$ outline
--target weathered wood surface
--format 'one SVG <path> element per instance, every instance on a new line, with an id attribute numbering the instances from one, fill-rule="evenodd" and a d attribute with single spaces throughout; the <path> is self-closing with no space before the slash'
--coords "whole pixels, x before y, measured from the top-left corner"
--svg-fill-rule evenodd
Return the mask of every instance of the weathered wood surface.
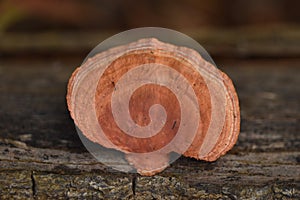
<path id="1" fill-rule="evenodd" d="M 65 97 L 67 80 L 76 66 L 80 65 L 81 58 L 71 60 L 49 59 L 45 60 L 15 61 L 4 60 L 0 61 L 0 199 L 12 198 L 16 199 L 33 198 L 39 199 L 48 198 L 91 198 L 168 199 L 190 199 L 194 198 L 215 199 L 300 199 L 300 193 L 300 83 L 300 60 L 296 59 L 282 60 L 220 60 L 215 62 L 234 80 L 240 100 L 242 122 L 240 136 L 236 145 L 230 152 L 215 162 L 209 163 L 186 158 L 180 158 L 163 172 L 153 177 L 145 177 L 117 172 L 107 168 L 90 156 L 81 143 L 66 107 Z"/>

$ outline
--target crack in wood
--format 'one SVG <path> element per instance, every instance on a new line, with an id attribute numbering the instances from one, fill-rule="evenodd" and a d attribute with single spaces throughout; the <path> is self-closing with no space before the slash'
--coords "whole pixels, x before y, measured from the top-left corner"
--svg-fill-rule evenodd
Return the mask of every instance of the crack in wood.
<path id="1" fill-rule="evenodd" d="M 132 190 L 134 197 L 136 194 L 136 187 L 137 177 L 135 174 L 132 179 Z"/>
<path id="2" fill-rule="evenodd" d="M 31 171 L 31 184 L 32 182 L 31 188 L 33 196 L 34 198 L 36 195 L 36 182 L 34 176 L 34 171 Z"/>

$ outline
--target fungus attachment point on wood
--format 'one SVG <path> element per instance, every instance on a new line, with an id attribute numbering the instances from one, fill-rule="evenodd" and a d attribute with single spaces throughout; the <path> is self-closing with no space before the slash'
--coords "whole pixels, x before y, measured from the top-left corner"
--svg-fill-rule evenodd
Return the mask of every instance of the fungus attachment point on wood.
<path id="1" fill-rule="evenodd" d="M 76 125 L 88 139 L 107 148 L 114 149 L 125 153 L 127 161 L 142 175 L 153 175 L 165 169 L 170 163 L 170 153 L 174 152 L 180 155 L 208 161 L 214 161 L 233 147 L 238 137 L 240 124 L 240 115 L 237 95 L 230 79 L 213 65 L 202 58 L 195 50 L 162 42 L 154 38 L 145 38 L 129 44 L 112 48 L 96 55 L 89 59 L 73 73 L 69 81 L 67 97 L 68 107 Z"/>

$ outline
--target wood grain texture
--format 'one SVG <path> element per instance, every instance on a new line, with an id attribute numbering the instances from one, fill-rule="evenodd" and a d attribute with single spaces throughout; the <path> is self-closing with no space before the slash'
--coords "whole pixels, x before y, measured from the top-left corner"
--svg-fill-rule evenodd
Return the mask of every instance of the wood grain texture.
<path id="1" fill-rule="evenodd" d="M 2 199 L 17 198 L 21 199 L 28 198 L 44 199 L 49 198 L 100 198 L 113 199 L 118 197 L 131 199 L 156 198 L 181 198 L 189 199 L 193 198 L 212 199 L 300 199 L 300 139 L 299 135 L 300 127 L 300 105 L 299 98 L 300 94 L 299 85 L 300 61 L 296 59 L 292 60 L 247 60 L 243 61 L 235 60 L 218 60 L 217 63 L 233 80 L 240 97 L 242 122 L 239 140 L 232 150 L 215 162 L 211 163 L 198 161 L 188 158 L 181 158 L 160 174 L 152 177 L 133 176 L 129 174 L 119 173 L 105 167 L 92 158 L 82 145 L 69 116 L 65 102 L 65 89 L 68 78 L 74 70 L 73 66 L 81 62 L 81 58 L 74 61 L 45 60 L 0 62 L 0 131 L 0 195 Z"/>

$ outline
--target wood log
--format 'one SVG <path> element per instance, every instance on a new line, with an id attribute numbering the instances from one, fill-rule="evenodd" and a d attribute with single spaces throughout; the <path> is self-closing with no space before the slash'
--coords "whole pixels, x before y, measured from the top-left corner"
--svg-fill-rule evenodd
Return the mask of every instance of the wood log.
<path id="1" fill-rule="evenodd" d="M 117 172 L 98 162 L 86 150 L 76 132 L 73 121 L 70 119 L 65 102 L 65 97 L 67 81 L 75 67 L 84 59 L 80 56 L 65 57 L 60 53 L 83 48 L 71 46 L 65 46 L 68 40 L 82 42 L 77 34 L 69 35 L 59 34 L 55 42 L 55 51 L 61 54 L 57 57 L 42 57 L 36 56 L 32 59 L 18 56 L 16 60 L 9 57 L 1 57 L 0 63 L 0 199 L 114 199 L 118 198 L 139 199 L 269 199 L 300 199 L 300 117 L 299 112 L 300 104 L 299 75 L 300 71 L 298 58 L 286 59 L 290 52 L 297 52 L 299 41 L 288 35 L 300 36 L 296 33 L 276 34 L 265 34 L 261 37 L 263 30 L 256 30 L 257 39 L 248 40 L 247 34 L 233 34 L 231 47 L 239 49 L 247 55 L 259 55 L 268 59 L 220 59 L 215 60 L 219 67 L 229 75 L 234 82 L 239 95 L 241 110 L 241 132 L 235 146 L 224 156 L 214 162 L 208 162 L 182 157 L 161 173 L 151 177 L 133 176 L 132 174 Z M 18 38 L 13 33 L 8 40 L 0 41 L 1 53 L 9 51 L 18 55 L 31 51 L 48 53 L 53 51 L 52 40 L 46 39 L 47 35 L 43 34 L 38 37 L 33 33 L 29 38 L 22 33 Z M 207 40 L 220 54 L 237 55 L 228 49 L 221 40 L 228 41 L 223 31 L 215 32 L 220 37 L 219 41 L 212 33 L 211 40 Z M 86 51 L 97 43 L 99 38 L 95 36 L 93 44 L 85 46 Z M 261 53 L 256 54 L 249 45 Z M 48 46 L 43 46 L 42 42 L 47 42 Z M 91 35 L 86 36 L 90 41 Z M 281 28 L 282 32 L 288 30 Z M 243 41 L 240 46 L 238 41 Z M 290 44 L 297 48 L 291 48 Z"/>

